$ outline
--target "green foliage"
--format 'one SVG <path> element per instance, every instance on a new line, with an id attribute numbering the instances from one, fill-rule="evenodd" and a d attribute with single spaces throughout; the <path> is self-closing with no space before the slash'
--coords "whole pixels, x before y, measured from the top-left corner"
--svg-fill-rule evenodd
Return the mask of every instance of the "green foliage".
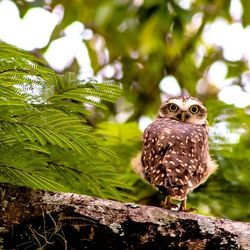
<path id="1" fill-rule="evenodd" d="M 104 135 L 97 134 L 91 126 L 87 124 L 85 115 L 97 108 L 108 109 L 104 102 L 115 102 L 121 92 L 121 86 L 112 82 L 98 83 L 94 81 L 79 81 L 74 75 L 58 76 L 40 60 L 26 53 L 4 43 L 0 43 L 0 56 L 1 60 L 0 71 L 0 150 L 0 162 L 1 166 L 0 177 L 0 182 L 7 182 L 19 185 L 25 185 L 43 189 L 78 192 L 118 199 L 125 195 L 122 191 L 118 192 L 118 188 L 126 191 L 127 185 L 120 177 L 112 163 L 116 156 L 109 147 L 105 147 Z"/>
<path id="2" fill-rule="evenodd" d="M 120 179 L 124 181 L 129 189 L 127 192 L 127 198 L 133 201 L 138 201 L 144 197 L 146 189 L 150 193 L 152 193 L 152 188 L 145 186 L 140 191 L 139 186 L 143 186 L 142 185 L 139 180 L 137 175 L 134 174 L 130 165 L 131 159 L 136 156 L 140 147 L 141 133 L 138 129 L 137 124 L 133 122 L 129 123 L 121 124 L 115 124 L 108 122 L 104 122 L 99 125 L 98 133 L 105 134 L 105 141 L 101 144 L 105 147 L 109 148 L 116 153 L 117 157 L 113 160 L 112 164 L 120 175 Z"/>
<path id="3" fill-rule="evenodd" d="M 211 114 L 209 118 L 211 127 L 210 134 L 210 151 L 212 155 L 216 160 L 219 166 L 217 172 L 204 184 L 191 194 L 190 199 L 191 203 L 196 206 L 205 214 L 211 214 L 222 217 L 227 217 L 244 221 L 249 220 L 250 216 L 250 203 L 248 198 L 250 193 L 249 179 L 250 171 L 249 145 L 250 143 L 250 130 L 249 115 L 247 115 L 244 109 L 238 109 L 232 106 L 216 101 L 207 102 L 207 106 Z"/>

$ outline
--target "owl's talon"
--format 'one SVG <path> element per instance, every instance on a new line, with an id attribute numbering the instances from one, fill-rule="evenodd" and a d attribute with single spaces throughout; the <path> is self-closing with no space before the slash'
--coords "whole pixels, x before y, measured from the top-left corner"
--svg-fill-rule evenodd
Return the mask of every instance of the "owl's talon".
<path id="1" fill-rule="evenodd" d="M 166 204 L 162 202 L 162 204 L 161 204 L 163 208 L 171 210 L 178 210 L 178 206 L 175 204 Z"/>
<path id="2" fill-rule="evenodd" d="M 163 208 L 171 210 L 171 209 L 176 210 L 178 210 L 178 206 L 177 205 L 172 203 L 171 199 L 168 195 L 165 199 L 165 200 L 164 204 L 162 201 L 162 204 Z"/>
<path id="3" fill-rule="evenodd" d="M 179 211 L 186 212 L 198 212 L 196 208 L 190 208 L 186 209 L 179 209 Z"/>
<path id="4" fill-rule="evenodd" d="M 180 205 L 179 211 L 186 212 L 192 212 L 196 211 L 197 213 L 197 209 L 195 208 L 188 208 L 187 210 L 186 205 L 186 198 L 183 200 L 182 201 Z"/>

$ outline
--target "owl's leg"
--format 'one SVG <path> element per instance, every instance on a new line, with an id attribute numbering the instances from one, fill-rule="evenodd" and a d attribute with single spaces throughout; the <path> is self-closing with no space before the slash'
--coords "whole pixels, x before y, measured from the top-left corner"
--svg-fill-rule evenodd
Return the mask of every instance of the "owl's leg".
<path id="1" fill-rule="evenodd" d="M 172 204 L 170 196 L 166 196 L 164 204 L 164 208 L 171 209 L 172 208 Z"/>
<path id="2" fill-rule="evenodd" d="M 180 207 L 179 210 L 182 211 L 186 211 L 186 204 L 187 198 L 185 198 L 185 199 L 181 201 Z"/>
<path id="3" fill-rule="evenodd" d="M 187 209 L 186 206 L 187 199 L 186 197 L 183 201 L 182 199 L 180 206 L 179 211 L 188 212 L 198 211 L 197 210 L 196 208 L 191 208 Z"/>
<path id="4" fill-rule="evenodd" d="M 171 200 L 171 197 L 170 196 L 166 196 L 165 201 L 163 207 L 164 205 L 164 208 L 168 209 L 177 208 L 177 205 L 173 204 Z"/>

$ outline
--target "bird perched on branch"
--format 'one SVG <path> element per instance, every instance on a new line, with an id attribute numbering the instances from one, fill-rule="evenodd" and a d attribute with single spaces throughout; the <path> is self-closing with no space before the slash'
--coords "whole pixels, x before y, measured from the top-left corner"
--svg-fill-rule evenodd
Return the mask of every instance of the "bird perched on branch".
<path id="1" fill-rule="evenodd" d="M 169 98 L 161 107 L 155 121 L 150 124 L 145 130 L 143 136 L 143 147 L 140 155 L 140 159 L 135 159 L 133 163 L 135 169 L 149 182 L 160 191 L 166 195 L 164 206 L 169 209 L 177 206 L 172 203 L 172 199 L 181 201 L 179 210 L 184 211 L 192 211 L 186 209 L 187 194 L 192 190 L 207 180 L 208 177 L 215 171 L 217 167 L 216 162 L 212 160 L 208 150 L 208 134 L 207 111 L 201 101 L 195 97 L 177 97 Z"/>

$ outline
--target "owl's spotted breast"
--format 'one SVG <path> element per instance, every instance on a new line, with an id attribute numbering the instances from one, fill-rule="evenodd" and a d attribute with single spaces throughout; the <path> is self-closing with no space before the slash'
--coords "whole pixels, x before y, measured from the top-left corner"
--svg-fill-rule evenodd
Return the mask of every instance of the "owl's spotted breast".
<path id="1" fill-rule="evenodd" d="M 208 157 L 207 125 L 184 123 L 173 119 L 165 118 L 159 118 L 146 128 L 143 138 L 142 163 L 143 168 L 146 179 L 154 186 L 167 195 L 175 199 L 184 200 L 189 190 L 195 188 L 200 182 L 203 179 L 206 172 Z"/>

